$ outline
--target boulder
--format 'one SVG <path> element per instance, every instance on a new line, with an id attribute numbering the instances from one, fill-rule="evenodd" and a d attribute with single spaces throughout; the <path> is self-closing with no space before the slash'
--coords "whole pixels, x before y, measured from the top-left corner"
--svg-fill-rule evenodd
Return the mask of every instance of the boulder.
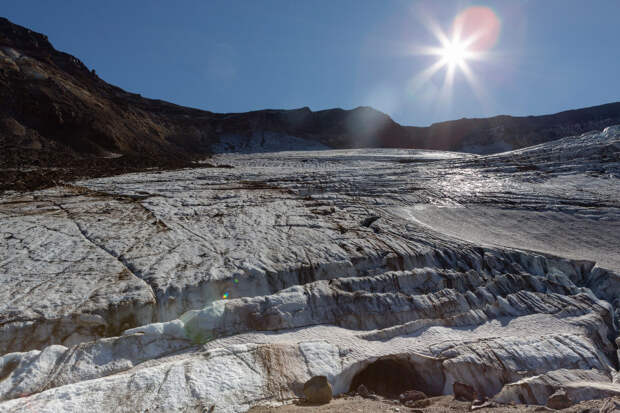
<path id="1" fill-rule="evenodd" d="M 410 401 L 414 402 L 415 401 L 427 398 L 426 394 L 420 391 L 416 390 L 409 390 L 399 395 L 399 400 L 403 403 Z"/>
<path id="2" fill-rule="evenodd" d="M 328 381 L 326 376 L 314 376 L 304 384 L 303 392 L 306 397 L 307 401 L 311 403 L 323 404 L 331 402 L 332 397 L 332 388 Z"/>
<path id="3" fill-rule="evenodd" d="M 546 405 L 547 407 L 552 409 L 559 410 L 564 409 L 569 407 L 573 404 L 572 402 L 564 390 L 558 390 L 548 398 Z"/>
<path id="4" fill-rule="evenodd" d="M 476 400 L 477 396 L 476 392 L 473 387 L 456 381 L 453 385 L 454 398 L 458 400 L 471 401 Z"/>
<path id="5" fill-rule="evenodd" d="M 379 216 L 371 216 L 366 218 L 361 222 L 361 223 L 362 226 L 366 227 L 370 227 L 374 222 L 380 218 Z"/>
<path id="6" fill-rule="evenodd" d="M 367 389 L 365 385 L 361 384 L 357 387 L 356 391 L 357 393 L 358 394 L 363 397 L 367 397 L 370 395 L 370 391 Z"/>

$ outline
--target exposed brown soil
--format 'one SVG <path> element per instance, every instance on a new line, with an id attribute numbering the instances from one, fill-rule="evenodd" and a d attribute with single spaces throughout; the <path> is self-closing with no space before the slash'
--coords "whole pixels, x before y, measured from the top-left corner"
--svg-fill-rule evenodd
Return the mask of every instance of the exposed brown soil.
<path id="1" fill-rule="evenodd" d="M 471 412 L 471 402 L 457 401 L 451 396 L 442 396 L 421 400 L 419 406 L 409 407 L 403 405 L 396 401 L 387 399 L 373 400 L 363 398 L 359 396 L 345 396 L 333 400 L 329 404 L 319 405 L 311 405 L 302 403 L 286 405 L 278 407 L 255 407 L 249 410 L 249 413 L 301 413 L 305 412 L 338 413 L 363 413 L 396 412 L 438 413 L 443 412 Z M 491 407 L 479 408 L 473 411 L 485 413 L 487 412 L 500 413 L 533 412 L 555 411 L 542 406 L 514 405 L 495 405 Z M 605 400 L 592 400 L 579 403 L 569 408 L 560 411 L 568 413 L 578 413 L 595 412 L 603 406 Z"/>
<path id="2" fill-rule="evenodd" d="M 0 193 L 7 190 L 22 191 L 30 191 L 50 187 L 80 179 L 102 177 L 149 170 L 165 170 L 178 169 L 196 166 L 191 157 L 170 157 L 156 156 L 142 157 L 134 155 L 127 155 L 119 158 L 101 158 L 69 159 L 65 160 L 63 165 L 54 164 L 44 167 L 29 167 L 0 169 Z M 200 167 L 209 167 L 214 165 L 200 163 Z"/>

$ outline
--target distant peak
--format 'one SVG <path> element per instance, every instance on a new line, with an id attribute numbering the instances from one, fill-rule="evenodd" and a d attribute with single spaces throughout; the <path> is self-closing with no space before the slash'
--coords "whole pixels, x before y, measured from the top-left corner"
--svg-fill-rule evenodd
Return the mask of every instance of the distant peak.
<path id="1" fill-rule="evenodd" d="M 352 110 L 359 111 L 370 111 L 384 113 L 370 106 L 359 106 L 355 108 Z"/>

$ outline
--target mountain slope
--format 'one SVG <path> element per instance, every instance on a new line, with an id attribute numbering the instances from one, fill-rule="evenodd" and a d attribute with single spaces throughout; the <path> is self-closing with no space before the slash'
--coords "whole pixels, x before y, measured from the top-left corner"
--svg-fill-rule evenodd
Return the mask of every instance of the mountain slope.
<path id="1" fill-rule="evenodd" d="M 540 116 L 514 117 L 505 115 L 481 119 L 462 119 L 434 124 L 420 132 L 415 129 L 412 133 L 422 137 L 424 148 L 431 149 L 455 150 L 476 153 L 493 153 L 535 145 L 567 136 L 575 135 L 594 130 L 601 130 L 608 126 L 617 124 L 620 117 L 620 102 Z"/>
<path id="2" fill-rule="evenodd" d="M 2 143 L 9 148 L 18 146 L 25 149 L 62 150 L 83 154 L 132 153 L 196 152 L 208 150 L 202 143 L 203 133 L 208 133 L 208 124 L 203 122 L 210 117 L 210 113 L 181 107 L 161 101 L 150 100 L 124 91 L 105 82 L 73 56 L 55 50 L 45 36 L 15 25 L 4 19 L 0 19 L 0 110 Z M 177 136 L 189 137 L 181 142 Z M 191 129 L 194 124 L 201 129 Z M 186 120 L 187 116 L 191 117 L 191 123 Z"/>
<path id="3" fill-rule="evenodd" d="M 3 154 L 0 167 L 17 168 L 29 165 L 52 166 L 66 166 L 71 160 L 96 157 L 109 159 L 123 155 L 125 160 L 150 160 L 147 164 L 161 164 L 162 159 L 185 159 L 210 153 L 216 144 L 254 138 L 260 141 L 271 140 L 270 147 L 276 147 L 280 139 L 292 137 L 311 140 L 332 148 L 383 147 L 417 148 L 490 153 L 519 148 L 620 123 L 620 102 L 544 116 L 517 117 L 501 116 L 485 119 L 464 119 L 434 124 L 428 127 L 401 126 L 385 114 L 368 107 L 360 107 L 352 110 L 332 109 L 312 112 L 308 107 L 294 110 L 263 110 L 245 113 L 219 114 L 180 106 L 130 93 L 105 82 L 75 57 L 56 50 L 45 36 L 0 18 L 0 149 Z"/>

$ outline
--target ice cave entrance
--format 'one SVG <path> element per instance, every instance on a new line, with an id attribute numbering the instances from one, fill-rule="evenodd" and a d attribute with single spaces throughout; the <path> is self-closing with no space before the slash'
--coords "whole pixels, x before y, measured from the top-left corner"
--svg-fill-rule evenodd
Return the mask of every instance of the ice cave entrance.
<path id="1" fill-rule="evenodd" d="M 381 396 L 388 398 L 397 398 L 402 393 L 408 390 L 418 390 L 423 392 L 429 396 L 437 396 L 442 394 L 444 378 L 441 369 L 432 371 L 428 371 L 428 367 L 420 369 L 421 366 L 416 367 L 415 363 L 411 362 L 408 358 L 388 357 L 390 358 L 381 358 L 371 363 L 361 370 L 354 376 L 350 386 L 349 391 L 356 390 L 361 383 L 369 390 Z"/>

